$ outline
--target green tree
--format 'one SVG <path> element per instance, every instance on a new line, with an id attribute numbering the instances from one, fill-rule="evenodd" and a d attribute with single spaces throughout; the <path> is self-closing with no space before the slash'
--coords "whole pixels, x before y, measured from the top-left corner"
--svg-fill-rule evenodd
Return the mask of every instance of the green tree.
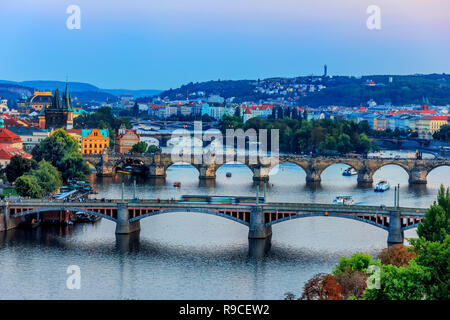
<path id="1" fill-rule="evenodd" d="M 413 239 L 408 239 L 413 245 L 414 251 L 418 256 L 413 260 L 431 275 L 424 280 L 428 299 L 439 300 L 450 300 L 450 236 L 448 234 L 442 242 L 434 241 L 428 241 L 423 238 Z"/>
<path id="2" fill-rule="evenodd" d="M 367 300 L 421 300 L 426 299 L 427 295 L 426 281 L 430 279 L 430 274 L 425 269 L 418 265 L 412 260 L 408 266 L 409 267 L 399 267 L 391 265 L 382 266 L 380 276 L 380 289 L 374 288 L 368 288 L 363 295 L 363 298 Z"/>
<path id="3" fill-rule="evenodd" d="M 63 180 L 72 179 L 85 179 L 90 172 L 89 166 L 87 164 L 79 151 L 79 147 L 77 141 L 63 130 L 58 128 L 51 137 L 45 139 L 38 145 L 33 148 L 32 152 L 33 158 L 37 161 L 46 160 L 58 169 L 62 174 Z"/>
<path id="4" fill-rule="evenodd" d="M 88 165 L 81 155 L 77 153 L 72 153 L 67 155 L 66 155 L 60 163 L 58 168 L 61 172 L 63 178 L 66 182 L 68 179 L 85 180 L 90 173 L 90 169 Z"/>
<path id="5" fill-rule="evenodd" d="M 147 153 L 155 153 L 158 149 L 159 148 L 155 145 L 149 145 L 147 151 Z"/>
<path id="6" fill-rule="evenodd" d="M 418 226 L 417 231 L 418 236 L 423 238 L 429 241 L 438 241 L 442 242 L 445 238 L 450 232 L 450 195 L 449 188 L 445 189 L 443 185 L 439 188 L 437 199 L 434 203 L 427 211 L 423 220 Z"/>
<path id="7" fill-rule="evenodd" d="M 146 152 L 148 148 L 148 144 L 146 143 L 147 142 L 142 141 L 138 142 L 132 146 L 131 151 L 133 153 L 137 153 L 141 154 Z"/>
<path id="8" fill-rule="evenodd" d="M 57 169 L 48 162 L 44 160 L 41 160 L 38 165 L 38 168 L 30 171 L 30 175 L 35 177 L 44 194 L 48 194 L 53 193 L 56 189 L 60 187 L 62 183 L 61 176 Z"/>
<path id="9" fill-rule="evenodd" d="M 14 182 L 19 177 L 33 169 L 37 168 L 37 162 L 33 159 L 27 159 L 22 157 L 18 155 L 14 155 L 10 160 L 10 162 L 5 168 L 5 172 L 7 179 L 10 183 Z"/>
<path id="10" fill-rule="evenodd" d="M 372 147 L 372 143 L 369 139 L 366 134 L 362 133 L 363 134 L 360 134 L 356 145 L 356 149 L 357 151 L 362 153 L 366 153 L 370 151 Z"/>
<path id="11" fill-rule="evenodd" d="M 344 273 L 349 273 L 351 274 L 357 271 L 365 273 L 370 265 L 375 265 L 380 266 L 381 264 L 380 260 L 376 259 L 373 259 L 371 255 L 367 253 L 356 253 L 349 257 L 343 257 L 339 258 L 339 261 L 336 267 L 334 268 L 333 273 L 336 277 Z"/>
<path id="12" fill-rule="evenodd" d="M 43 191 L 37 180 L 37 178 L 31 175 L 23 175 L 18 178 L 17 179 L 15 183 L 15 188 L 17 192 L 20 196 L 35 198 L 42 198 L 43 192 Z"/>
<path id="13" fill-rule="evenodd" d="M 337 142 L 337 150 L 341 153 L 347 153 L 351 151 L 352 151 L 353 147 L 350 141 L 350 136 L 347 134 L 343 133 L 339 135 Z"/>

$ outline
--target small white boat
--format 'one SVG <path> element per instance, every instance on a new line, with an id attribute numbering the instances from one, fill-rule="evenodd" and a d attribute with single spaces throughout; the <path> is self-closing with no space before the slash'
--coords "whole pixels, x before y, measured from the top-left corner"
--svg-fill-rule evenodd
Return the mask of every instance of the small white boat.
<path id="1" fill-rule="evenodd" d="M 383 192 L 389 190 L 390 186 L 389 182 L 385 181 L 381 181 L 375 186 L 374 191 L 377 192 Z"/>
<path id="2" fill-rule="evenodd" d="M 344 176 L 348 176 L 357 175 L 357 171 L 353 168 L 348 168 L 344 170 L 342 174 Z"/>
<path id="3" fill-rule="evenodd" d="M 353 205 L 354 203 L 354 202 L 351 196 L 338 196 L 334 199 L 333 204 L 348 205 Z"/>

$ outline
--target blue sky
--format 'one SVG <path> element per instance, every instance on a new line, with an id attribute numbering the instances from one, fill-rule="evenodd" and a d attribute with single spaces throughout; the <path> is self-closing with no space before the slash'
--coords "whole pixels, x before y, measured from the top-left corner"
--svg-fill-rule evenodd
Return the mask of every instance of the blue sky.
<path id="1" fill-rule="evenodd" d="M 25 80 L 65 80 L 67 75 L 70 81 L 88 82 L 103 88 L 154 89 L 166 89 L 190 82 L 224 79 L 253 79 L 277 76 L 289 76 L 321 74 L 326 63 L 330 74 L 351 75 L 375 74 L 450 73 L 450 1 L 446 0 L 185 0 L 68 0 L 2 0 L 0 6 L 0 79 L 20 81 Z M 367 7 L 374 4 L 381 8 L 381 30 L 370 30 L 366 27 Z M 69 5 L 78 5 L 81 10 L 81 30 L 69 30 L 66 26 L 67 15 L 66 10 Z"/>

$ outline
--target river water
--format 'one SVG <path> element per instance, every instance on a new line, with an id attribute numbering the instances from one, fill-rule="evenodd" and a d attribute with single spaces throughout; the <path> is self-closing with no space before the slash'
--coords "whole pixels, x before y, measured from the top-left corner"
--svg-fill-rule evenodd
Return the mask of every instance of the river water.
<path id="1" fill-rule="evenodd" d="M 270 250 L 263 255 L 249 254 L 248 229 L 240 224 L 215 216 L 192 213 L 171 213 L 141 220 L 141 230 L 138 236 L 115 237 L 115 224 L 104 219 L 94 224 L 79 224 L 69 227 L 42 227 L 32 230 L 16 230 L 0 233 L 0 299 L 282 299 L 285 292 L 301 293 L 304 283 L 316 273 L 330 272 L 340 256 L 362 251 L 375 255 L 386 246 L 387 232 L 367 224 L 351 220 L 328 217 L 318 217 L 292 220 L 274 226 Z M 358 188 L 356 176 L 344 177 L 341 171 L 348 166 L 337 164 L 323 171 L 321 185 L 306 185 L 304 171 L 295 165 L 283 164 L 271 178 L 267 189 L 267 201 L 331 203 L 337 195 L 351 195 L 357 204 L 392 205 L 394 197 L 393 186 L 400 183 L 400 206 L 427 207 L 434 201 L 440 184 L 449 184 L 450 167 L 437 168 L 429 174 L 427 186 L 408 186 L 408 174 L 400 166 L 387 165 L 376 172 L 374 181 L 385 179 L 390 181 L 392 189 L 384 193 L 375 193 L 372 188 Z M 225 165 L 218 169 L 216 183 L 199 182 L 197 170 L 187 165 L 171 166 L 165 181 L 138 179 L 136 183 L 136 193 L 139 198 L 178 198 L 184 194 L 256 195 L 251 170 L 241 165 Z M 120 175 L 113 178 L 97 178 L 93 175 L 92 182 L 98 192 L 97 198 L 121 198 L 121 182 L 125 183 L 124 198 L 133 198 L 133 177 Z M 81 272 L 81 290 L 69 290 L 66 286 L 68 265 L 79 265 Z M 416 237 L 415 229 L 405 232 L 405 237 Z M 181 188 L 173 188 L 174 181 L 181 181 Z M 226 172 L 232 172 L 232 178 L 225 177 Z"/>

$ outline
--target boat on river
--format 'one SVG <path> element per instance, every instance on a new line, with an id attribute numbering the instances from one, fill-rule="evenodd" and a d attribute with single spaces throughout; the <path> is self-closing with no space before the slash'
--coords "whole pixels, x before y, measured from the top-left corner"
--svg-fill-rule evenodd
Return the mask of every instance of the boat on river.
<path id="1" fill-rule="evenodd" d="M 357 175 L 357 171 L 353 168 L 348 168 L 344 170 L 342 174 L 344 176 L 348 176 Z"/>
<path id="2" fill-rule="evenodd" d="M 354 202 L 351 196 L 338 196 L 334 199 L 333 204 L 348 205 L 353 205 L 354 203 Z"/>
<path id="3" fill-rule="evenodd" d="M 385 181 L 379 181 L 381 182 L 377 183 L 374 189 L 375 192 L 382 192 L 386 191 L 390 189 L 390 185 L 389 182 Z"/>

